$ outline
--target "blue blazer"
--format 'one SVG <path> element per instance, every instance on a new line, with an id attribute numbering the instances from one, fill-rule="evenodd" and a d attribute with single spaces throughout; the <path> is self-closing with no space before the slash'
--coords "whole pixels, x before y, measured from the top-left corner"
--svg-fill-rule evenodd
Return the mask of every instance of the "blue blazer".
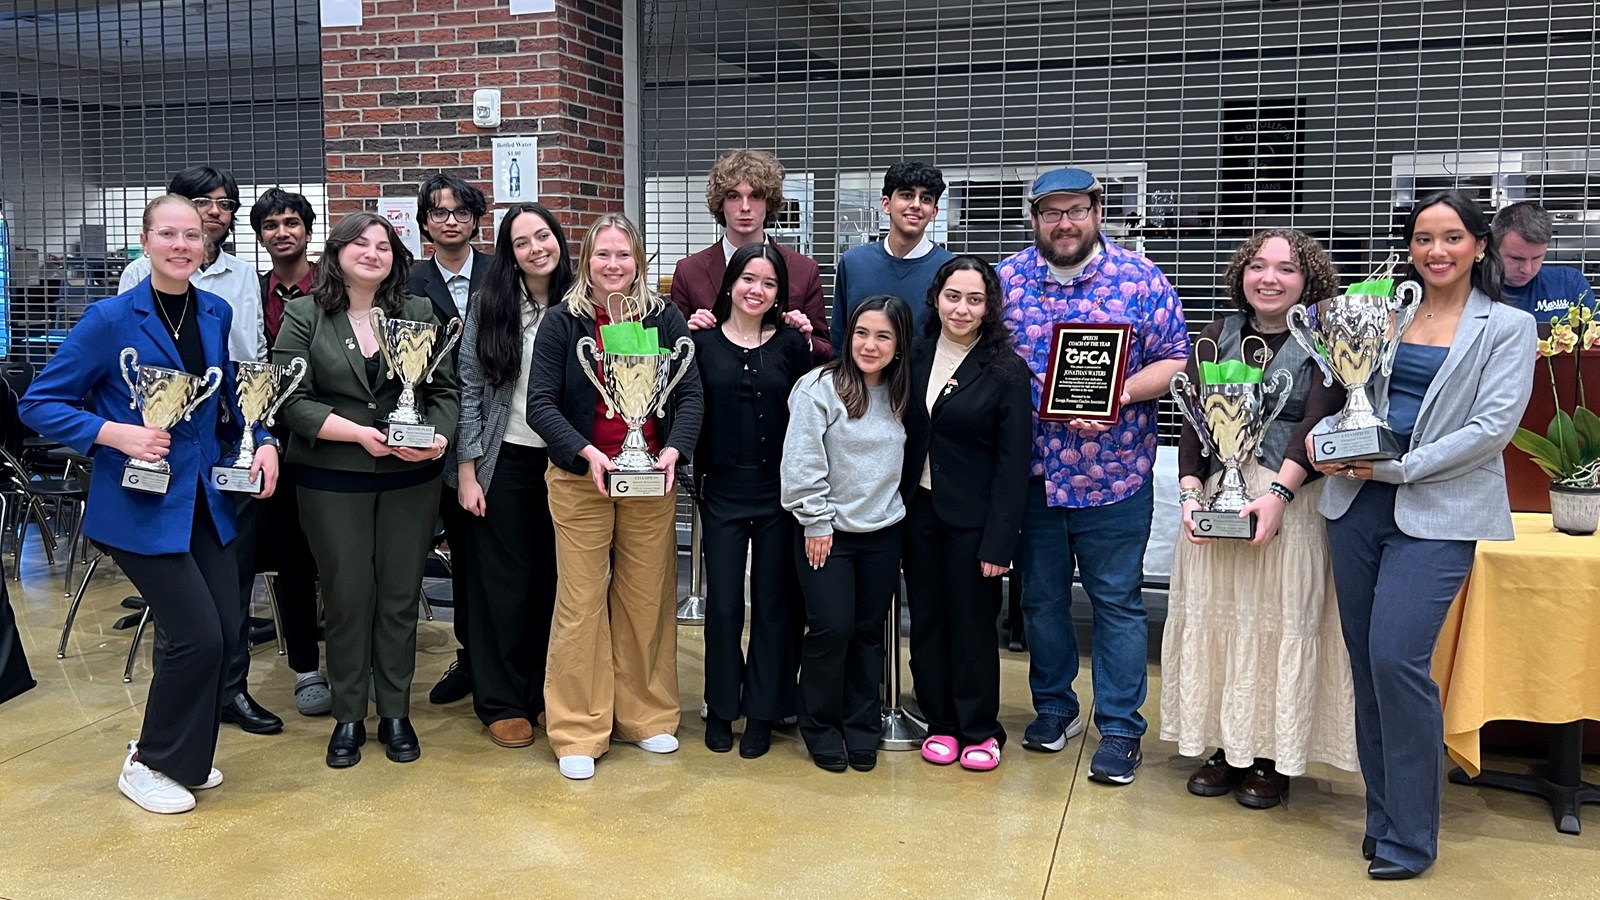
<path id="1" fill-rule="evenodd" d="M 125 293 L 90 304 L 42 373 L 31 383 L 18 408 L 24 422 L 42 434 L 94 459 L 90 501 L 82 525 L 87 536 L 105 545 L 138 554 L 153 555 L 189 552 L 196 500 L 203 495 L 220 540 L 225 546 L 235 538 L 234 503 L 210 485 L 210 469 L 241 436 L 235 397 L 235 375 L 227 350 L 233 310 L 219 296 L 196 289 L 197 317 L 206 365 L 219 367 L 224 372 L 220 388 L 194 411 L 191 418 L 174 426 L 168 462 L 173 470 L 169 490 L 164 496 L 124 489 L 119 485 L 126 454 L 94 441 L 105 422 L 143 424 L 138 411 L 130 408 L 131 394 L 118 370 L 120 353 L 126 346 L 136 349 L 140 364 L 183 370 L 175 344 L 156 312 L 153 289 L 148 278 Z M 266 430 L 257 428 L 258 439 L 266 436 Z"/>

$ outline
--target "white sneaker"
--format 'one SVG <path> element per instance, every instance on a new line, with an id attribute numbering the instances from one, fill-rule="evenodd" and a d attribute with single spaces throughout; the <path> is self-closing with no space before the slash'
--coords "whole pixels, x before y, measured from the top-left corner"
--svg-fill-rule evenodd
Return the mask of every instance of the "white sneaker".
<path id="1" fill-rule="evenodd" d="M 578 755 L 560 757 L 558 763 L 560 772 L 564 777 L 574 780 L 585 780 L 593 777 L 595 770 L 595 760 L 589 757 Z"/>
<path id="2" fill-rule="evenodd" d="M 216 767 L 210 769 L 208 777 L 205 782 L 199 785 L 192 787 L 191 790 L 208 790 L 216 787 L 223 783 L 223 775 Z"/>
<path id="3" fill-rule="evenodd" d="M 638 741 L 637 746 L 648 752 L 660 754 L 672 753 L 679 749 L 679 741 L 674 735 L 663 733 Z"/>
<path id="4" fill-rule="evenodd" d="M 194 796 L 188 789 L 164 774 L 151 769 L 141 762 L 133 760 L 133 752 L 131 748 L 118 780 L 118 787 L 124 795 L 147 811 L 160 814 L 175 814 L 192 810 L 195 805 Z M 220 772 L 216 774 L 220 784 Z"/>

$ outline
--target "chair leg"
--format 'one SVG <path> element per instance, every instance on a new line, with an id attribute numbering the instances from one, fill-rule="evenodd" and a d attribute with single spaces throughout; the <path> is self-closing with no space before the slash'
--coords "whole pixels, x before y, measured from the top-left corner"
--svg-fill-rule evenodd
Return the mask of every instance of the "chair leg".
<path id="1" fill-rule="evenodd" d="M 97 557 L 88 566 L 84 573 L 82 581 L 72 600 L 62 632 L 56 655 L 58 659 L 64 659 L 70 632 L 90 580 L 103 557 Z"/>
<path id="2" fill-rule="evenodd" d="M 29 511 L 38 526 L 41 540 L 47 555 L 47 564 L 53 567 L 55 563 L 55 556 L 56 542 L 53 530 L 50 527 L 42 506 L 36 498 L 30 498 L 29 505 Z"/>
<path id="3" fill-rule="evenodd" d="M 426 621 L 434 621 L 434 614 L 429 600 L 426 594 L 419 586 L 419 599 Z"/>
<path id="4" fill-rule="evenodd" d="M 74 527 L 70 534 L 66 556 L 66 572 L 64 578 L 64 596 L 71 596 L 72 592 L 73 574 L 78 555 L 81 536 L 80 530 Z"/>
<path id="5" fill-rule="evenodd" d="M 278 656 L 285 656 L 287 651 L 283 625 L 275 586 L 276 572 L 262 572 L 262 577 L 269 604 L 270 612 L 275 629 Z"/>
<path id="6" fill-rule="evenodd" d="M 123 683 L 132 683 L 132 671 L 143 632 L 151 616 L 150 608 L 147 603 L 143 610 L 135 630 L 129 650 L 123 676 Z"/>

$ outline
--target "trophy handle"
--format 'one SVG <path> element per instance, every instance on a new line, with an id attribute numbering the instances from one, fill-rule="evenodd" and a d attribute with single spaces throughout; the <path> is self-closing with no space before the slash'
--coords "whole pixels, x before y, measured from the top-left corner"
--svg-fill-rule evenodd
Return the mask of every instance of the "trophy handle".
<path id="1" fill-rule="evenodd" d="M 616 405 L 607 389 L 596 372 L 596 367 L 604 365 L 598 345 L 594 339 L 584 335 L 577 340 L 576 351 L 580 364 L 580 368 L 588 379 L 594 386 L 607 407 L 608 417 L 614 417 L 619 414 Z M 584 358 L 586 348 L 588 352 L 588 359 Z"/>
<path id="2" fill-rule="evenodd" d="M 136 376 L 138 364 L 138 355 L 136 349 L 132 347 L 126 347 L 120 352 L 118 368 L 122 378 L 130 391 L 130 409 L 138 409 L 138 393 L 133 377 L 129 377 L 131 370 Z"/>
<path id="3" fill-rule="evenodd" d="M 213 366 L 207 368 L 204 375 L 205 389 L 192 401 L 185 407 L 182 418 L 186 421 L 190 420 L 193 412 L 206 400 L 215 394 L 222 380 L 222 371 L 219 367 Z"/>
<path id="4" fill-rule="evenodd" d="M 442 347 L 438 351 L 432 363 L 424 373 L 422 381 L 431 383 L 434 371 L 462 336 L 464 326 L 461 318 L 453 317 L 444 327 L 446 334 L 446 339 Z"/>
<path id="5" fill-rule="evenodd" d="M 1205 423 L 1203 414 L 1197 415 L 1191 405 L 1199 402 L 1186 371 L 1179 371 L 1173 375 L 1169 382 L 1169 392 L 1175 401 L 1180 412 L 1195 430 L 1199 439 L 1203 456 L 1211 456 L 1212 439 L 1209 428 Z"/>
<path id="6" fill-rule="evenodd" d="M 289 363 L 282 367 L 285 374 L 290 375 L 290 381 L 287 387 L 280 391 L 276 399 L 267 409 L 264 416 L 263 423 L 269 427 L 275 424 L 275 415 L 304 378 L 308 370 L 308 365 L 305 358 L 296 356 Z"/>
<path id="7" fill-rule="evenodd" d="M 387 367 L 386 379 L 395 378 L 398 370 L 386 336 L 386 317 L 378 306 L 373 306 L 369 315 L 369 324 L 378 347 Z"/>
<path id="8" fill-rule="evenodd" d="M 1402 335 L 1412 322 L 1419 307 L 1422 291 L 1421 285 L 1414 281 L 1408 280 L 1397 285 L 1389 306 L 1394 316 L 1393 323 L 1393 334 L 1384 348 L 1381 365 L 1383 374 L 1387 376 L 1391 375 L 1394 361 Z"/>
<path id="9" fill-rule="evenodd" d="M 666 404 L 671 392 L 687 373 L 689 366 L 693 364 L 696 348 L 691 338 L 687 336 L 681 336 L 674 344 L 672 352 L 668 358 L 667 363 L 670 367 L 671 360 L 683 357 L 676 374 L 672 376 L 660 393 L 655 412 L 657 416 L 664 417 Z"/>
<path id="10" fill-rule="evenodd" d="M 1316 347 L 1314 332 L 1311 326 L 1309 309 L 1304 305 L 1297 303 L 1288 310 L 1287 323 L 1289 331 L 1294 340 L 1304 349 L 1324 375 L 1324 387 L 1332 387 L 1336 374 Z"/>
<path id="11" fill-rule="evenodd" d="M 1261 426 L 1263 432 L 1282 412 L 1289 398 L 1293 388 L 1293 376 L 1288 370 L 1278 369 L 1268 383 L 1273 389 L 1269 392 L 1277 398 L 1277 403 L 1268 416 L 1262 421 Z"/>

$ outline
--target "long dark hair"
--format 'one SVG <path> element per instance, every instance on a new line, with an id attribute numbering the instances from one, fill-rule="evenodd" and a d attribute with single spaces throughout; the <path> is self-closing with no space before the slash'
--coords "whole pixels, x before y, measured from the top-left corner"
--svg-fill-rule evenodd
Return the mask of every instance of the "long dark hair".
<path id="1" fill-rule="evenodd" d="M 718 323 L 726 322 L 731 314 L 732 303 L 731 290 L 753 259 L 764 258 L 774 269 L 777 284 L 774 303 L 762 317 L 762 327 L 779 327 L 782 323 L 782 317 L 787 308 L 788 273 L 785 261 L 777 247 L 768 242 L 748 244 L 737 249 L 729 260 L 720 290 L 713 304 L 712 313 Z"/>
<path id="2" fill-rule="evenodd" d="M 475 300 L 477 324 L 477 353 L 487 383 L 495 387 L 514 382 L 521 374 L 523 342 L 522 306 L 534 304 L 514 252 L 512 234 L 513 223 L 524 214 L 535 214 L 549 227 L 557 242 L 559 257 L 547 291 L 547 303 L 553 305 L 560 302 L 573 283 L 573 274 L 566 236 L 553 212 L 537 202 L 512 206 L 504 217 L 495 242 L 494 253 Z"/>
<path id="3" fill-rule="evenodd" d="M 910 384 L 908 360 L 912 322 L 909 305 L 903 299 L 890 295 L 880 294 L 867 297 L 851 310 L 840 350 L 834 359 L 824 365 L 820 372 L 825 375 L 831 373 L 834 387 L 850 418 L 859 418 L 868 411 L 869 397 L 864 374 L 857 365 L 852 352 L 854 331 L 862 315 L 876 310 L 885 314 L 894 330 L 896 347 L 894 357 L 885 367 L 883 374 L 889 389 L 892 412 L 898 418 L 903 418 L 910 396 Z"/>
<path id="4" fill-rule="evenodd" d="M 983 282 L 985 295 L 985 309 L 979 326 L 978 341 L 972 352 L 986 365 L 1004 354 L 1015 355 L 1011 333 L 1001 323 L 1003 291 L 995 269 L 983 258 L 971 254 L 960 254 L 945 262 L 937 271 L 929 286 L 926 302 L 932 313 L 924 321 L 924 335 L 937 336 L 942 332 L 942 323 L 938 314 L 938 298 L 950 278 L 958 271 L 972 271 L 979 274 Z"/>
<path id="5" fill-rule="evenodd" d="M 1408 249 L 1420 214 L 1430 207 L 1441 204 L 1448 206 L 1458 214 L 1466 230 L 1476 238 L 1484 240 L 1483 258 L 1475 262 L 1471 271 L 1471 285 L 1496 301 L 1503 301 L 1504 267 L 1498 251 L 1498 243 L 1492 232 L 1491 221 L 1475 198 L 1458 189 L 1449 189 L 1432 194 L 1414 205 L 1403 226 L 1401 236 Z M 1414 265 L 1409 265 L 1408 277 L 1424 284 Z"/>
<path id="6" fill-rule="evenodd" d="M 373 225 L 380 225 L 385 229 L 392 254 L 393 263 L 390 272 L 377 289 L 373 304 L 389 316 L 401 316 L 409 294 L 409 278 L 412 256 L 389 221 L 383 216 L 370 212 L 360 212 L 347 215 L 335 225 L 330 232 L 320 261 L 316 268 L 311 295 L 327 313 L 347 312 L 350 304 L 343 272 L 339 260 L 339 253 Z"/>

